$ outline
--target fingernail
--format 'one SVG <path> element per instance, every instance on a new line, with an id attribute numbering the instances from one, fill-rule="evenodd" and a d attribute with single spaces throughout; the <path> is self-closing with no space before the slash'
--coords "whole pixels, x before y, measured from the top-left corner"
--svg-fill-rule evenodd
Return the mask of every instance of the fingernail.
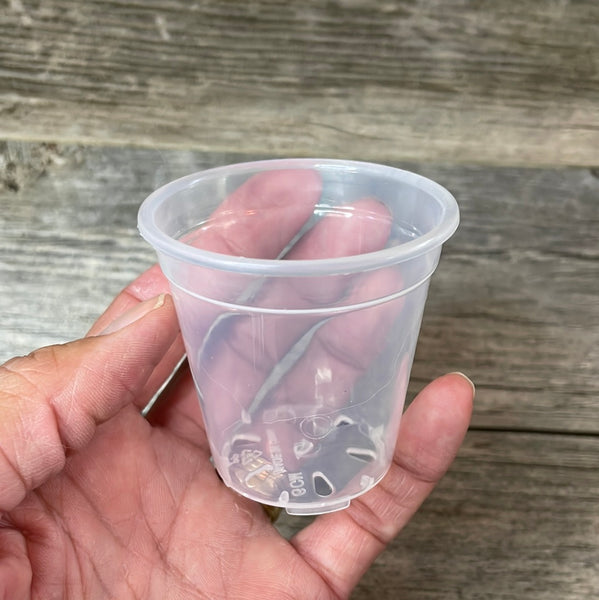
<path id="1" fill-rule="evenodd" d="M 467 381 L 470 385 L 472 389 L 473 397 L 474 397 L 476 393 L 476 389 L 475 385 L 471 379 L 463 373 L 458 371 L 452 373 L 450 374 L 458 375 Z"/>
<path id="2" fill-rule="evenodd" d="M 160 294 L 160 295 L 142 302 L 136 305 L 119 316 L 102 331 L 99 335 L 107 335 L 115 332 L 125 327 L 138 320 L 153 310 L 161 307 L 165 301 L 165 294 Z"/>

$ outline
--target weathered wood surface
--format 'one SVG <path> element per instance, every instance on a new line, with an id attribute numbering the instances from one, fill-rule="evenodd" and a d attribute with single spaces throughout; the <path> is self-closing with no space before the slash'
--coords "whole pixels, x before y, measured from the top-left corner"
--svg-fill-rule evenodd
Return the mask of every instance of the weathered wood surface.
<path id="1" fill-rule="evenodd" d="M 375 563 L 358 586 L 352 598 L 358 600 L 587 600 L 599 597 L 599 509 L 599 437 L 477 431 L 470 431 L 460 453 L 451 470 L 404 531 Z M 287 537 L 304 525 L 305 520 L 284 515 L 278 526 Z"/>
<path id="2" fill-rule="evenodd" d="M 599 433 L 598 402 L 599 390 L 599 179 L 588 169 L 539 170 L 409 164 L 411 168 L 436 179 L 453 191 L 461 206 L 462 224 L 445 248 L 440 266 L 433 279 L 413 371 L 412 393 L 437 374 L 462 369 L 475 379 L 478 389 L 474 426 L 523 430 Z M 82 334 L 121 287 L 154 261 L 153 251 L 136 233 L 136 210 L 147 193 L 164 182 L 195 170 L 242 159 L 239 155 L 211 155 L 179 151 L 169 152 L 115 148 L 82 148 L 12 143 L 4 146 L 3 189 L 0 195 L 0 317 L 2 324 L 0 358 L 29 351 L 42 343 L 62 341 Z"/>
<path id="3" fill-rule="evenodd" d="M 409 391 L 410 396 L 438 373 L 459 369 L 471 375 L 478 387 L 473 426 L 451 471 L 404 532 L 371 568 L 354 594 L 355 600 L 530 600 L 586 600 L 599 597 L 599 107 L 599 4 L 594 0 L 501 1 L 429 0 L 242 1 L 8 0 L 0 8 L 0 360 L 81 335 L 121 287 L 155 260 L 152 249 L 136 234 L 136 211 L 145 194 L 175 177 L 213 165 L 275 155 L 325 155 L 377 160 L 417 170 L 453 190 L 463 211 L 460 229 L 447 245 L 430 290 Z M 306 522 L 285 516 L 278 527 L 288 535 Z"/>
<path id="4" fill-rule="evenodd" d="M 129 145 L 284 155 L 330 155 L 382 160 L 456 161 L 491 164 L 596 166 L 599 160 L 599 4 L 594 0 L 501 1 L 427 0 L 246 1 L 124 0 L 6 0 L 0 14 L 0 139 Z"/>

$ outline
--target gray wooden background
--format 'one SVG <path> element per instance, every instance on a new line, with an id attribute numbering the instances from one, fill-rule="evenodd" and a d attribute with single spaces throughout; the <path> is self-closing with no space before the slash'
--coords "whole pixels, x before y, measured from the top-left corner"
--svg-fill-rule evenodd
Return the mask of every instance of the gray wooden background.
<path id="1" fill-rule="evenodd" d="M 119 289 L 155 260 L 152 251 L 136 234 L 136 210 L 145 196 L 162 183 L 205 167 L 258 158 L 312 155 L 374 160 L 418 171 L 449 187 L 460 203 L 463 224 L 447 246 L 431 287 L 410 386 L 410 397 L 429 380 L 446 371 L 461 370 L 473 377 L 478 389 L 472 427 L 453 468 L 407 529 L 375 563 L 354 593 L 355 600 L 591 599 L 599 595 L 599 4 L 594 0 L 329 0 L 203 0 L 191 3 L 180 0 L 8 0 L 0 3 L 0 360 L 82 335 Z M 302 523 L 286 517 L 279 527 L 287 534 Z"/>

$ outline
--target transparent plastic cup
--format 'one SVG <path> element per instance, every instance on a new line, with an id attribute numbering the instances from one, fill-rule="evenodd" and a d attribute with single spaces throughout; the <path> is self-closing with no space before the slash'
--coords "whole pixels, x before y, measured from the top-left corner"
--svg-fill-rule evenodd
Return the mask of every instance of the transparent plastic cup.
<path id="1" fill-rule="evenodd" d="M 155 249 L 163 272 L 169 280 L 215 466 L 226 485 L 254 501 L 285 508 L 289 514 L 317 514 L 341 509 L 381 481 L 391 463 L 430 278 L 438 263 L 442 245 L 458 227 L 459 213 L 455 199 L 446 189 L 420 175 L 381 165 L 340 160 L 286 159 L 232 165 L 193 174 L 163 186 L 148 197 L 139 210 L 139 230 Z"/>

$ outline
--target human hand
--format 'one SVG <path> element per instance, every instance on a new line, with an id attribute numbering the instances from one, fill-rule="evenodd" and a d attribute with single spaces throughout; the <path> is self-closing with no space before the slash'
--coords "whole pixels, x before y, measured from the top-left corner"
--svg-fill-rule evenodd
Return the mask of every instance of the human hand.
<path id="1" fill-rule="evenodd" d="M 161 272 L 154 266 L 120 294 L 85 339 L 36 351 L 30 356 L 9 361 L 0 372 L 0 597 L 15 598 L 139 598 L 346 598 L 369 565 L 411 517 L 450 464 L 462 440 L 469 421 L 473 391 L 468 381 L 458 375 L 446 375 L 425 388 L 404 414 L 392 469 L 374 489 L 357 499 L 344 511 L 321 516 L 288 542 L 278 534 L 259 505 L 234 493 L 220 481 L 212 466 L 196 394 L 188 368 L 182 367 L 145 419 L 140 412 L 181 358 L 183 349 L 172 302 Z"/>

